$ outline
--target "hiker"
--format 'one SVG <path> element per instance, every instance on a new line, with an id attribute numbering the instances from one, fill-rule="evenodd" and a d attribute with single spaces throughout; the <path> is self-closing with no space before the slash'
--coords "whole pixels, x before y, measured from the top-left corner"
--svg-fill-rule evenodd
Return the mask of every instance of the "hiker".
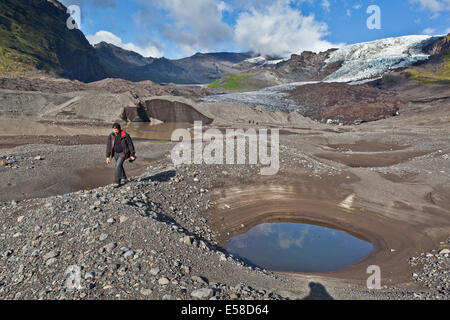
<path id="1" fill-rule="evenodd" d="M 121 180 L 123 179 L 125 183 L 127 178 L 123 166 L 124 162 L 128 159 L 130 159 L 130 162 L 136 160 L 135 151 L 133 143 L 131 138 L 129 134 L 122 130 L 120 124 L 114 123 L 113 127 L 113 131 L 108 137 L 106 149 L 106 163 L 110 164 L 112 157 L 114 157 L 116 162 L 115 172 L 114 179 L 114 187 L 117 188 L 121 186 Z"/>

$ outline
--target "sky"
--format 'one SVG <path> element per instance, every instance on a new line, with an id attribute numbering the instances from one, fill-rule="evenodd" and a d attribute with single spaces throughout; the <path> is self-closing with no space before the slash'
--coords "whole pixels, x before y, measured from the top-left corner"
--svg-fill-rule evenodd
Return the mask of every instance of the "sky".
<path id="1" fill-rule="evenodd" d="M 80 22 L 81 30 L 92 45 L 104 41 L 128 50 L 132 50 L 146 57 L 165 57 L 171 59 L 177 59 L 193 55 L 198 52 L 253 52 L 263 55 L 287 57 L 294 53 L 298 54 L 306 50 L 317 52 L 350 44 L 406 35 L 438 35 L 450 33 L 450 0 L 257 0 L 60 0 L 65 6 L 76 5 L 80 8 Z"/>

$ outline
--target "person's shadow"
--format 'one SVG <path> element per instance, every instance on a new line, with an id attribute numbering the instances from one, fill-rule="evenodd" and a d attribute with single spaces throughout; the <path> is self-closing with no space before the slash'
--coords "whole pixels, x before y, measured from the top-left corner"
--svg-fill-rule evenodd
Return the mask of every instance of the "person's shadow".
<path id="1" fill-rule="evenodd" d="M 174 170 L 169 169 L 168 171 L 161 172 L 149 177 L 141 178 L 141 181 L 151 181 L 166 182 L 171 180 L 169 179 L 176 176 L 176 171 Z"/>
<path id="2" fill-rule="evenodd" d="M 330 296 L 326 289 L 323 285 L 319 283 L 312 282 L 310 283 L 309 284 L 310 290 L 311 290 L 309 295 L 302 300 L 334 300 L 332 296 Z"/>

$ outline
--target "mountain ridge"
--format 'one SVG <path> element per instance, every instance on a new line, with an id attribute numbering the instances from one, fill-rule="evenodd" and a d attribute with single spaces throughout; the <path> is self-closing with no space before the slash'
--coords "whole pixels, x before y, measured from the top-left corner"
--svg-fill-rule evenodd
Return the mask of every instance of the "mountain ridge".
<path id="1" fill-rule="evenodd" d="M 228 72 L 238 71 L 233 69 L 233 65 L 242 61 L 248 58 L 251 54 L 241 53 L 218 52 L 216 53 L 197 53 L 192 56 L 174 60 L 163 57 L 159 58 L 145 57 L 135 52 L 127 50 L 106 42 L 102 42 L 94 46 L 102 66 L 111 77 L 118 77 L 132 81 L 142 81 L 149 80 L 160 83 L 169 82 L 190 84 L 205 83 L 209 83 L 221 77 Z"/>
<path id="2" fill-rule="evenodd" d="M 66 22 L 69 17 L 65 7 L 57 1 L 37 0 L 28 1 L 10 0 L 0 1 L 0 54 L 1 60 L 0 67 L 1 71 L 27 71 L 35 69 L 57 74 L 59 76 L 86 82 L 95 81 L 105 77 L 106 73 L 100 65 L 99 60 L 94 50 L 81 31 L 76 29 L 70 30 L 66 27 Z"/>
<path id="3" fill-rule="evenodd" d="M 409 67 L 427 60 L 429 56 L 441 58 L 448 49 L 448 41 L 446 37 L 412 36 L 389 38 L 363 43 L 354 44 L 317 53 L 306 51 L 291 55 L 290 59 L 271 60 L 267 58 L 254 57 L 252 53 L 219 52 L 213 53 L 197 53 L 192 56 L 174 60 L 163 58 L 144 57 L 138 53 L 104 42 L 92 46 L 80 30 L 69 30 L 66 25 L 69 15 L 65 6 L 56 0 L 4 0 L 0 4 L 0 71 L 13 72 L 20 72 L 34 69 L 55 74 L 64 78 L 73 79 L 88 83 L 108 78 L 120 78 L 135 82 L 150 80 L 159 83 L 194 84 L 226 83 L 228 75 L 248 75 L 240 87 L 248 89 L 266 87 L 290 82 L 311 81 L 330 81 L 345 82 L 366 80 L 388 73 L 397 68 Z M 439 46 L 441 39 L 445 44 Z M 359 74 L 354 73 L 359 70 Z"/>

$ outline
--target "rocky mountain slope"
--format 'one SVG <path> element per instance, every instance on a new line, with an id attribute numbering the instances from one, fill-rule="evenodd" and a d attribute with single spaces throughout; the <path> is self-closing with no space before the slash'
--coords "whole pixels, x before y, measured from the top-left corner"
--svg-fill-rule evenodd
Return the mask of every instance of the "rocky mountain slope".
<path id="1" fill-rule="evenodd" d="M 153 62 L 154 58 L 145 58 L 135 52 L 126 50 L 105 42 L 98 43 L 94 47 L 101 64 L 109 77 L 116 78 L 121 78 L 133 81 L 137 81 L 142 80 L 142 76 L 138 75 L 131 70 L 135 68 L 144 66 Z"/>
<path id="2" fill-rule="evenodd" d="M 293 82 L 304 81 L 312 81 L 321 80 L 328 75 L 333 72 L 342 65 L 343 61 L 337 61 L 324 66 L 325 62 L 336 49 L 331 49 L 324 52 L 316 53 L 308 51 L 304 51 L 299 55 L 293 54 L 289 60 L 276 64 L 274 67 L 275 72 L 281 77 L 292 80 Z"/>
<path id="3" fill-rule="evenodd" d="M 113 45 L 102 42 L 93 47 L 87 40 L 82 32 L 76 29 L 70 30 L 66 24 L 68 18 L 67 9 L 59 1 L 35 0 L 28 1 L 7 0 L 0 2 L 0 72 L 20 72 L 34 70 L 39 70 L 57 75 L 64 78 L 74 79 L 84 82 L 90 82 L 108 78 L 120 78 L 132 81 L 142 81 L 149 80 L 161 83 L 209 83 L 221 77 L 229 72 L 233 72 L 233 65 L 249 58 L 250 54 L 230 53 L 211 53 L 203 54 L 199 53 L 191 57 L 177 60 L 171 60 L 164 58 L 143 57 L 137 53 L 119 48 Z"/>
<path id="4" fill-rule="evenodd" d="M 160 83 L 175 83 L 186 84 L 211 83 L 229 74 L 248 75 L 236 90 L 259 88 L 292 82 L 307 81 L 347 82 L 377 78 L 395 69 L 407 67 L 428 59 L 430 55 L 436 56 L 445 45 L 437 44 L 443 37 L 416 36 L 406 36 L 350 45 L 337 49 L 331 49 L 325 52 L 315 53 L 306 51 L 298 54 L 294 54 L 287 60 L 254 57 L 249 53 L 198 53 L 190 57 L 176 60 L 161 58 L 144 57 L 134 52 L 125 50 L 113 45 L 102 42 L 92 47 L 79 29 L 69 30 L 66 25 L 68 15 L 64 6 L 57 1 L 34 0 L 30 1 L 7 0 L 0 3 L 0 71 L 23 71 L 37 69 L 56 74 L 62 77 L 88 82 L 109 78 L 120 78 L 132 81 L 142 81 L 149 80 Z M 412 75 L 417 77 L 428 72 L 415 70 Z M 227 83 L 225 78 L 218 83 Z"/>
<path id="5" fill-rule="evenodd" d="M 372 121 L 394 116 L 399 112 L 412 110 L 411 106 L 430 102 L 443 107 L 450 97 L 449 81 L 450 71 L 450 53 L 449 49 L 450 35 L 443 37 L 413 36 L 386 39 L 365 43 L 357 44 L 321 53 L 304 52 L 300 55 L 292 55 L 291 59 L 272 65 L 265 65 L 232 82 L 226 77 L 214 83 L 215 87 L 246 92 L 233 92 L 218 96 L 204 97 L 203 101 L 224 103 L 245 104 L 271 110 L 281 110 L 287 112 L 297 112 L 318 121 L 339 124 L 357 124 L 368 121 Z M 265 76 L 270 87 L 260 89 L 261 81 L 255 86 L 256 80 Z M 289 83 L 275 85 L 285 81 Z"/>
<path id="6" fill-rule="evenodd" d="M 216 53 L 197 53 L 190 57 L 177 60 L 172 60 L 175 64 L 187 70 L 187 74 L 188 78 L 193 80 L 193 83 L 209 83 L 216 80 L 228 73 L 237 73 L 235 65 L 243 61 L 252 55 L 248 53 L 239 53 L 220 52 Z"/>
<path id="7" fill-rule="evenodd" d="M 56 74 L 62 77 L 88 82 L 102 79 L 107 76 L 101 65 L 94 49 L 85 38 L 82 32 L 76 29 L 71 30 L 67 28 L 66 23 L 69 16 L 66 12 L 66 8 L 56 1 L 38 0 L 27 1 L 11 0 L 0 1 L 0 71 L 24 71 L 37 69 Z"/>
<path id="8" fill-rule="evenodd" d="M 291 96 L 302 105 L 305 109 L 302 114 L 316 120 L 323 122 L 349 125 L 363 122 L 379 120 L 396 115 L 401 105 L 405 103 L 394 94 L 385 92 L 367 85 L 353 86 L 342 83 L 317 83 L 300 86 L 290 92 Z"/>
<path id="9" fill-rule="evenodd" d="M 160 83 L 165 82 L 182 83 L 186 84 L 209 83 L 221 77 L 227 73 L 235 73 L 238 71 L 232 67 L 238 63 L 249 57 L 249 54 L 234 53 L 198 53 L 190 57 L 176 60 L 172 60 L 164 58 L 154 58 L 150 57 L 146 58 L 134 52 L 125 50 L 108 43 L 102 42 L 95 46 L 100 62 L 110 77 L 120 78 L 132 81 L 140 81 L 149 80 Z"/>
<path id="10" fill-rule="evenodd" d="M 449 84 L 450 82 L 450 34 L 447 35 L 439 40 L 432 43 L 424 49 L 430 56 L 430 60 L 407 69 L 406 72 L 410 74 L 411 78 L 417 80 L 422 83 Z"/>

